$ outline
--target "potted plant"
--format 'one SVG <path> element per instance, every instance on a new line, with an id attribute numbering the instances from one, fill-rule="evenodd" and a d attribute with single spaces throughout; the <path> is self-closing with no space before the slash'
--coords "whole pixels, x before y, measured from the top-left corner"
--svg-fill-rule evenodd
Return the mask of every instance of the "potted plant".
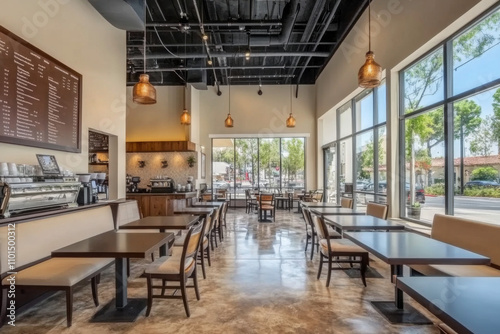
<path id="1" fill-rule="evenodd" d="M 194 155 L 192 155 L 187 158 L 187 162 L 189 166 L 189 167 L 193 167 L 196 162 L 196 157 L 195 159 Z"/>
<path id="2" fill-rule="evenodd" d="M 416 202 L 411 205 L 408 205 L 407 208 L 407 212 L 408 218 L 411 218 L 419 220 L 420 219 L 421 207 L 420 203 L 418 202 Z"/>

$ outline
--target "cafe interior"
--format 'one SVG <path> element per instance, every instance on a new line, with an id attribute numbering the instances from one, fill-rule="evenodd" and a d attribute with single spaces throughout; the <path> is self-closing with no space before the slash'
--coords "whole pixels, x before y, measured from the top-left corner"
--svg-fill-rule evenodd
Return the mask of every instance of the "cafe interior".
<path id="1" fill-rule="evenodd" d="M 215 333 L 496 333 L 500 327 L 500 111 L 500 0 L 25 0 L 3 2 L 0 7 L 0 268 L 1 289 L 0 332 L 5 333 Z"/>

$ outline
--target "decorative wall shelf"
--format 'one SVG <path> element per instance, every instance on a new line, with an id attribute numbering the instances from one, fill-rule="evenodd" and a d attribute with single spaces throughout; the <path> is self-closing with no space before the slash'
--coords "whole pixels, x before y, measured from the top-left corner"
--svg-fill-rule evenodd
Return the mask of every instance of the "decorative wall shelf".
<path id="1" fill-rule="evenodd" d="M 196 146 L 194 143 L 187 141 L 157 141 L 153 142 L 126 142 L 126 153 L 143 152 L 185 152 L 187 151 L 192 152 L 196 152 Z"/>

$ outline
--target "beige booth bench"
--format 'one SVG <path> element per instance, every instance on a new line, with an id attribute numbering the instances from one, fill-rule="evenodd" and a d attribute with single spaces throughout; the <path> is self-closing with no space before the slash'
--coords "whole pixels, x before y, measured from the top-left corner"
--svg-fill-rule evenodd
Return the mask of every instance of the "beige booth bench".
<path id="1" fill-rule="evenodd" d="M 28 289 L 65 291 L 66 299 L 67 327 L 71 326 L 72 320 L 73 288 L 79 283 L 91 279 L 94 303 L 98 306 L 97 286 L 100 272 L 113 263 L 115 259 L 107 258 L 51 258 L 51 252 L 79 241 L 114 229 L 112 212 L 109 206 L 94 207 L 28 221 L 9 224 L 0 226 L 0 270 L 2 281 L 2 324 L 9 320 L 7 293 L 11 291 L 10 272 L 17 272 L 14 276 L 16 293 Z M 9 234 L 15 230 L 15 265 L 11 268 L 7 259 L 13 254 L 8 254 Z"/>
<path id="2" fill-rule="evenodd" d="M 475 221 L 446 215 L 437 214 L 434 216 L 431 234 L 431 238 L 489 257 L 491 260 L 491 266 L 483 265 L 410 265 L 411 269 L 427 276 L 448 276 L 481 277 L 500 277 L 500 226 Z"/>

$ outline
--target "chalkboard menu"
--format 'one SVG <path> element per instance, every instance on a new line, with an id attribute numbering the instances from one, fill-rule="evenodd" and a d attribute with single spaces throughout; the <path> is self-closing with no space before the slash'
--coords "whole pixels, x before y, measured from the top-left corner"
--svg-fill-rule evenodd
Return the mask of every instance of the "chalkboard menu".
<path id="1" fill-rule="evenodd" d="M 81 95 L 82 77 L 78 73 L 12 33 L 0 26 L 0 142 L 52 149 L 73 152 L 81 152 Z"/>

